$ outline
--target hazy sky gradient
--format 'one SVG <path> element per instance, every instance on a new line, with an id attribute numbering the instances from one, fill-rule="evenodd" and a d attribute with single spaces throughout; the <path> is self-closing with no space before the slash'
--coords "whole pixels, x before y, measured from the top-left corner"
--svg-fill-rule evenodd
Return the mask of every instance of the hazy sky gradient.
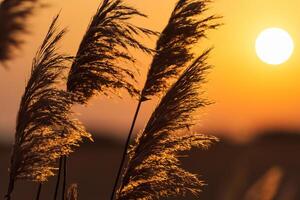
<path id="1" fill-rule="evenodd" d="M 214 134 L 225 132 L 231 136 L 242 138 L 251 134 L 258 128 L 274 126 L 283 126 L 293 128 L 300 128 L 300 58 L 299 54 L 300 18 L 299 10 L 300 2 L 296 0 L 283 1 L 279 0 L 217 0 L 211 6 L 211 12 L 224 16 L 223 22 L 226 24 L 218 30 L 210 32 L 208 40 L 201 43 L 195 49 L 200 54 L 202 50 L 211 46 L 215 47 L 209 62 L 215 66 L 209 75 L 209 81 L 205 88 L 206 92 L 205 97 L 217 102 L 199 113 L 202 121 L 198 128 Z M 1 92 L 0 105 L 0 129 L 1 133 L 0 141 L 13 138 L 15 121 L 20 99 L 28 77 L 32 59 L 46 32 L 53 16 L 61 10 L 61 26 L 67 26 L 69 31 L 61 45 L 61 50 L 70 53 L 75 54 L 78 46 L 90 20 L 98 6 L 100 0 L 69 0 L 65 1 L 51 0 L 52 7 L 41 10 L 34 16 L 30 22 L 31 35 L 26 36 L 27 42 L 22 50 L 17 52 L 15 60 L 9 63 L 10 69 L 6 70 L 0 67 L 0 88 Z M 93 99 L 88 107 L 77 107 L 76 111 L 80 113 L 80 118 L 89 129 L 111 132 L 118 134 L 127 134 L 135 108 L 136 102 L 124 95 L 124 99 L 100 97 Z M 289 61 L 279 66 L 272 66 L 262 63 L 256 56 L 254 47 L 256 36 L 264 29 L 270 27 L 279 27 L 289 31 L 295 43 L 295 49 L 294 53 Z M 159 31 L 164 27 L 173 8 L 176 0 L 148 0 L 138 1 L 128 0 L 127 2 L 134 5 L 142 11 L 149 15 L 149 19 L 135 19 L 134 23 Z M 138 122 L 137 131 L 143 128 L 145 122 L 157 102 L 155 100 L 144 105 Z M 138 55 L 139 67 L 141 71 L 141 86 L 143 84 L 150 61 L 150 57 Z M 154 47 L 155 39 L 146 42 Z"/>

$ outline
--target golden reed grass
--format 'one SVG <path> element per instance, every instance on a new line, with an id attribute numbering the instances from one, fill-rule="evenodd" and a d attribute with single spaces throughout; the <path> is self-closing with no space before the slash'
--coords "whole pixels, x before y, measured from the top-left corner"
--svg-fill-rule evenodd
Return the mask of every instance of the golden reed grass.
<path id="1" fill-rule="evenodd" d="M 188 192 L 195 194 L 200 191 L 200 186 L 204 185 L 197 177 L 197 176 L 186 171 L 180 166 L 179 156 L 180 152 L 189 150 L 193 147 L 207 148 L 212 143 L 218 139 L 212 136 L 207 136 L 191 132 L 181 135 L 176 133 L 190 128 L 196 121 L 194 116 L 196 111 L 200 108 L 207 105 L 207 101 L 201 98 L 201 86 L 205 79 L 206 72 L 210 67 L 206 62 L 209 51 L 205 51 L 202 55 L 197 58 L 183 73 L 162 99 L 150 118 L 144 130 L 138 137 L 133 147 L 130 151 L 130 156 L 123 180 L 117 195 L 117 200 L 136 199 L 151 200 L 174 196 L 183 196 Z"/>
<path id="2" fill-rule="evenodd" d="M 65 33 L 65 30 L 58 31 L 57 25 L 58 15 L 53 21 L 45 38 L 32 63 L 31 75 L 22 98 L 17 118 L 17 124 L 10 168 L 10 181 L 7 196 L 9 200 L 13 189 L 15 181 L 19 179 L 27 180 L 42 183 L 55 174 L 57 159 L 64 155 L 68 155 L 72 152 L 74 147 L 79 146 L 79 142 L 84 138 L 91 138 L 90 134 L 86 132 L 83 126 L 79 121 L 75 119 L 71 110 L 75 95 L 58 88 L 59 83 L 64 79 L 63 75 L 66 68 L 67 56 L 61 54 L 57 52 L 57 45 Z"/>
<path id="3" fill-rule="evenodd" d="M 93 96 L 98 93 L 105 95 L 115 94 L 121 89 L 126 90 L 132 97 L 139 97 L 139 102 L 126 144 L 111 199 L 115 198 L 115 191 L 118 191 L 116 199 L 157 199 L 170 196 L 183 196 L 188 192 L 195 194 L 200 191 L 200 187 L 203 183 L 197 176 L 186 171 L 181 167 L 179 157 L 181 153 L 194 147 L 206 148 L 217 139 L 211 136 L 207 136 L 190 131 L 190 127 L 196 123 L 195 112 L 202 107 L 206 106 L 208 102 L 201 98 L 201 86 L 205 79 L 206 73 L 210 66 L 206 62 L 210 49 L 198 56 L 190 49 L 201 40 L 206 37 L 207 31 L 217 28 L 220 24 L 216 21 L 220 18 L 213 15 L 205 16 L 209 0 L 179 0 L 166 27 L 160 35 L 155 51 L 140 43 L 137 37 L 158 35 L 154 31 L 131 24 L 129 20 L 136 16 L 147 17 L 133 7 L 125 5 L 123 0 L 104 0 L 91 22 L 74 59 L 69 73 L 66 91 L 57 88 L 58 83 L 62 80 L 61 76 L 66 69 L 68 57 L 57 53 L 56 46 L 66 31 L 57 31 L 57 17 L 55 18 L 43 43 L 34 60 L 31 75 L 22 99 L 18 116 L 16 136 L 11 160 L 10 177 L 7 199 L 10 199 L 11 194 L 15 180 L 22 179 L 40 182 L 46 181 L 49 177 L 54 175 L 56 161 L 60 158 L 59 170 L 64 159 L 64 188 L 66 184 L 66 158 L 84 137 L 92 139 L 80 123 L 72 117 L 71 107 L 75 103 L 85 104 Z M 132 149 L 118 190 L 117 186 L 124 163 L 133 129 L 141 103 L 153 97 L 164 95 L 159 104 L 156 108 L 143 132 L 139 135 Z M 136 85 L 136 74 L 134 68 L 126 68 L 120 63 L 130 63 L 134 65 L 136 60 L 130 53 L 131 48 L 142 51 L 147 54 L 155 54 L 147 78 L 144 88 L 141 92 Z M 77 189 L 71 188 L 67 196 L 77 197 Z M 55 194 L 55 198 L 59 182 L 58 178 Z M 178 134 L 188 130 L 186 134 Z M 62 199 L 65 193 L 63 188 Z"/>
<path id="4" fill-rule="evenodd" d="M 164 92 L 170 87 L 171 79 L 174 78 L 178 78 L 183 69 L 185 69 L 193 60 L 198 55 L 192 51 L 192 47 L 198 44 L 204 38 L 206 38 L 207 32 L 212 29 L 215 29 L 221 25 L 217 20 L 221 17 L 214 15 L 207 15 L 206 13 L 210 0 L 179 0 L 176 5 L 172 13 L 168 23 L 160 35 L 156 45 L 156 53 L 152 61 L 152 63 L 148 72 L 147 79 L 141 95 L 144 100 L 150 99 L 153 96 L 159 95 Z"/>
<path id="5" fill-rule="evenodd" d="M 147 75 L 146 82 L 141 92 L 139 101 L 137 107 L 126 142 L 120 166 L 118 172 L 111 198 L 113 200 L 118 183 L 121 178 L 122 171 L 124 166 L 131 137 L 139 111 L 143 102 L 148 100 L 155 96 L 161 96 L 179 76 L 182 72 L 194 59 L 197 55 L 192 51 L 192 47 L 200 42 L 204 38 L 206 37 L 208 30 L 215 29 L 221 25 L 218 21 L 221 17 L 214 15 L 208 15 L 206 14 L 210 0 L 179 0 L 176 5 L 166 26 L 160 35 L 156 45 L 155 55 L 154 56 L 149 70 Z"/>
<path id="6" fill-rule="evenodd" d="M 136 26 L 130 23 L 131 18 L 139 16 L 142 17 L 146 17 L 146 16 L 134 8 L 125 4 L 123 0 L 105 0 L 99 8 L 92 21 L 81 43 L 69 74 L 67 87 L 69 91 L 79 95 L 83 99 L 80 99 L 80 103 L 86 103 L 88 99 L 97 93 L 107 95 L 118 92 L 119 89 L 125 89 L 131 96 L 136 96 L 140 93 L 136 85 L 135 70 L 130 68 L 128 69 L 124 68 L 124 63 L 131 63 L 133 67 L 136 60 L 129 52 L 129 48 L 133 48 L 150 54 L 154 51 L 147 47 L 137 40 L 136 37 L 143 35 L 148 36 L 156 35 L 157 33 L 148 29 Z"/>
<path id="7" fill-rule="evenodd" d="M 86 104 L 90 98 L 98 94 L 107 95 L 118 94 L 120 90 L 124 90 L 134 97 L 138 96 L 140 92 L 137 86 L 136 75 L 137 69 L 132 68 L 137 61 L 129 51 L 133 49 L 141 51 L 147 54 L 152 54 L 154 51 L 140 42 L 136 37 L 146 36 L 148 37 L 157 35 L 157 33 L 148 29 L 134 25 L 129 21 L 135 17 L 148 17 L 131 6 L 125 4 L 123 0 L 104 0 L 98 9 L 91 22 L 82 40 L 70 70 L 67 85 L 67 90 L 77 95 L 77 103 Z M 64 157 L 60 162 L 59 166 L 64 168 L 64 173 L 66 170 L 66 158 Z M 59 182 L 59 178 L 58 178 L 55 195 L 55 200 Z M 129 68 L 124 67 L 127 63 L 131 64 Z M 64 180 L 65 183 L 65 175 Z"/>

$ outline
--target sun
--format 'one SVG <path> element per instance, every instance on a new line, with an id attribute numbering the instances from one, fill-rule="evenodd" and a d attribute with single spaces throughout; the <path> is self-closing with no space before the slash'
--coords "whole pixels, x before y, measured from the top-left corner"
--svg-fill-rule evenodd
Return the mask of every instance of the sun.
<path id="1" fill-rule="evenodd" d="M 289 59 L 293 52 L 294 48 L 294 44 L 293 40 L 287 31 L 284 30 L 279 28 L 269 28 L 264 30 L 258 35 L 258 36 L 256 40 L 256 52 L 258 57 L 264 62 L 271 65 L 277 65 L 281 64 L 285 62 Z"/>

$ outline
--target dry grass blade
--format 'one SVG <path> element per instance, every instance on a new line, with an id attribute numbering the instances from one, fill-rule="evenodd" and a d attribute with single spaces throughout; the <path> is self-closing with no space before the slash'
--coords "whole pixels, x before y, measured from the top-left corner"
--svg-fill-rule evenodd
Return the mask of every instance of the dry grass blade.
<path id="1" fill-rule="evenodd" d="M 130 95 L 135 96 L 139 94 L 137 87 L 136 89 L 135 71 L 124 67 L 124 63 L 135 63 L 135 58 L 129 53 L 128 49 L 131 48 L 137 49 L 149 54 L 154 51 L 141 44 L 135 37 L 143 35 L 149 36 L 157 34 L 156 33 L 147 29 L 135 26 L 128 21 L 135 16 L 147 17 L 135 9 L 124 4 L 123 0 L 112 0 L 110 1 L 104 1 L 98 10 L 91 23 L 80 45 L 77 55 L 70 72 L 68 80 L 68 90 L 82 97 L 79 101 L 81 103 L 86 103 L 88 99 L 96 93 L 106 94 L 121 89 L 125 89 Z"/>
<path id="2" fill-rule="evenodd" d="M 190 65 L 162 99 L 152 115 L 143 133 L 137 138 L 135 146 L 131 149 L 129 163 L 125 173 L 121 188 L 118 192 L 118 200 L 133 199 L 145 199 L 150 200 L 173 196 L 178 196 L 185 195 L 188 191 L 196 194 L 203 183 L 195 175 L 188 172 L 181 168 L 178 157 L 180 152 L 189 150 L 193 147 L 207 147 L 217 139 L 211 136 L 205 136 L 201 134 L 192 133 L 179 135 L 178 132 L 187 128 L 195 123 L 195 117 L 193 117 L 196 110 L 208 104 L 205 100 L 201 99 L 200 94 L 201 83 L 205 80 L 206 71 L 211 67 L 205 63 L 209 52 L 208 50 Z"/>
<path id="3" fill-rule="evenodd" d="M 208 4 L 212 1 L 208 0 L 179 0 L 171 16 L 167 25 L 161 34 L 156 46 L 156 54 L 153 59 L 151 66 L 149 70 L 146 83 L 142 93 L 144 100 L 148 99 L 165 91 L 169 86 L 171 77 L 177 78 L 183 69 L 188 66 L 191 60 L 193 60 L 195 56 L 191 49 L 195 45 L 203 38 L 205 37 L 208 30 L 217 28 L 220 24 L 218 22 L 219 17 L 214 15 L 206 16 L 205 12 L 208 8 Z"/>
<path id="4" fill-rule="evenodd" d="M 78 186 L 77 184 L 74 184 L 70 185 L 68 189 L 67 194 L 66 200 L 78 200 Z"/>
<path id="5" fill-rule="evenodd" d="M 15 142 L 13 149 L 11 160 L 10 175 L 10 187 L 13 187 L 13 182 L 18 179 L 30 180 L 31 181 L 42 182 L 46 181 L 48 177 L 53 176 L 56 169 L 55 167 L 57 159 L 64 155 L 69 155 L 72 151 L 73 147 L 78 146 L 83 137 L 91 138 L 85 130 L 81 123 L 72 117 L 71 107 L 73 103 L 74 95 L 63 90 L 57 88 L 57 84 L 64 78 L 63 76 L 66 66 L 67 57 L 56 52 L 58 43 L 66 32 L 64 30 L 60 31 L 57 30 L 57 25 L 58 15 L 52 23 L 44 41 L 37 53 L 33 61 L 31 75 L 26 87 L 25 92 L 22 98 L 17 119 L 17 124 L 15 136 Z"/>
<path id="6" fill-rule="evenodd" d="M 3 0 L 0 5 L 0 62 L 4 62 L 12 58 L 13 50 L 15 48 L 19 48 L 23 41 L 20 36 L 20 35 L 28 32 L 27 26 L 26 22 L 29 16 L 32 15 L 36 7 L 40 6 L 39 0 Z"/>

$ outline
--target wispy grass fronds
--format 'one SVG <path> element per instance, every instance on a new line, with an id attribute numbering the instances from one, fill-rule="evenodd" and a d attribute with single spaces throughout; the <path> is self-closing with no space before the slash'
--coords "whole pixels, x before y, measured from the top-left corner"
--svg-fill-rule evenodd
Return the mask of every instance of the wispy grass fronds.
<path id="1" fill-rule="evenodd" d="M 12 58 L 13 54 L 13 50 L 16 48 L 20 48 L 21 45 L 24 41 L 21 35 L 27 33 L 28 33 L 27 21 L 28 17 L 32 15 L 36 7 L 40 6 L 39 4 L 39 0 L 3 0 L 0 5 L 0 62 L 4 62 Z"/>
<path id="2" fill-rule="evenodd" d="M 90 25 L 80 45 L 77 55 L 70 72 L 68 80 L 68 90 L 82 97 L 79 103 L 86 103 L 88 99 L 97 93 L 108 94 L 108 93 L 117 91 L 120 89 L 125 89 L 130 95 L 134 96 L 139 95 L 139 91 L 136 86 L 136 70 L 124 67 L 125 63 L 130 63 L 134 64 L 136 60 L 129 52 L 129 48 L 140 50 L 148 54 L 153 53 L 153 50 L 145 46 L 136 39 L 136 37 L 143 36 L 149 36 L 156 35 L 156 32 L 140 27 L 134 25 L 129 22 L 133 17 L 137 16 L 146 17 L 146 16 L 134 8 L 124 4 L 123 0 L 106 0 L 99 8 Z"/>
<path id="3" fill-rule="evenodd" d="M 206 72 L 210 67 L 206 62 L 209 50 L 195 60 L 184 72 L 179 78 L 177 82 L 173 85 L 162 99 L 152 115 L 143 133 L 138 136 L 135 146 L 131 149 L 129 161 L 118 195 L 118 200 L 133 199 L 143 199 L 152 200 L 167 197 L 184 195 L 189 192 L 196 194 L 199 192 L 203 182 L 197 178 L 197 176 L 186 171 L 181 167 L 179 159 L 181 152 L 189 150 L 193 147 L 208 148 L 217 138 L 194 133 L 184 134 L 177 134 L 195 124 L 195 119 L 194 114 L 200 108 L 207 105 L 207 101 L 201 98 L 201 83 L 204 83 Z"/>
<path id="4" fill-rule="evenodd" d="M 153 59 L 142 94 L 142 95 L 145 100 L 166 91 L 170 87 L 170 78 L 177 78 L 184 68 L 185 69 L 195 57 L 192 49 L 201 39 L 205 38 L 208 31 L 216 28 L 221 24 L 217 21 L 220 17 L 213 15 L 207 15 L 206 11 L 211 0 L 179 0 L 171 16 L 167 25 L 161 34 L 156 46 L 156 54 Z"/>
<path id="5" fill-rule="evenodd" d="M 14 145 L 11 160 L 10 175 L 11 185 L 16 179 L 21 179 L 38 182 L 45 182 L 49 177 L 54 175 L 56 169 L 55 166 L 57 159 L 64 155 L 69 155 L 72 151 L 73 147 L 78 146 L 83 137 L 90 138 L 90 136 L 85 130 L 81 123 L 73 118 L 73 114 L 70 110 L 74 99 L 74 95 L 63 90 L 57 87 L 60 81 L 64 78 L 63 76 L 68 58 L 64 55 L 57 53 L 57 49 L 58 43 L 65 33 L 65 30 L 59 31 L 57 25 L 58 16 L 55 17 L 45 38 L 33 61 L 31 75 L 26 87 L 25 92 L 21 100 L 19 112 L 17 118 L 17 122 Z"/>
<path id="6" fill-rule="evenodd" d="M 77 184 L 74 184 L 70 185 L 67 192 L 67 196 L 66 200 L 78 200 L 78 186 Z"/>

